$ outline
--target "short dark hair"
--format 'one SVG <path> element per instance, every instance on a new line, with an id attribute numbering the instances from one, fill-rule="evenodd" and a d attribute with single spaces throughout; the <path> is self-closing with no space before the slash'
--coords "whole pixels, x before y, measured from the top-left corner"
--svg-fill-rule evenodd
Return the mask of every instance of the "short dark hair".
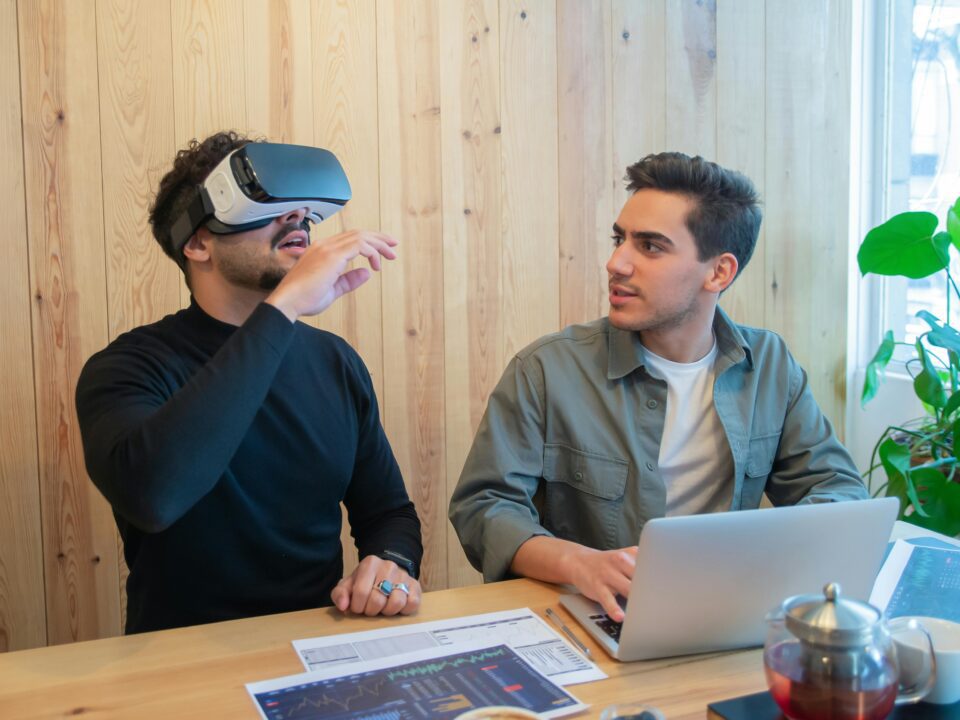
<path id="1" fill-rule="evenodd" d="M 193 190 L 202 183 L 219 162 L 232 151 L 254 141 L 234 130 L 217 132 L 202 141 L 193 138 L 185 148 L 178 151 L 172 169 L 162 178 L 154 201 L 149 210 L 149 221 L 155 238 L 165 253 L 179 265 L 186 275 L 186 264 L 180 249 L 173 247 L 171 227 L 193 198 Z"/>
<path id="2" fill-rule="evenodd" d="M 692 157 L 676 151 L 649 155 L 627 168 L 627 189 L 634 193 L 643 189 L 653 189 L 685 195 L 694 201 L 695 207 L 688 213 L 685 222 L 696 242 L 699 260 L 704 261 L 729 251 L 738 259 L 738 275 L 750 260 L 756 245 L 762 218 L 758 194 L 752 182 L 743 174 L 722 167 L 699 156 Z"/>

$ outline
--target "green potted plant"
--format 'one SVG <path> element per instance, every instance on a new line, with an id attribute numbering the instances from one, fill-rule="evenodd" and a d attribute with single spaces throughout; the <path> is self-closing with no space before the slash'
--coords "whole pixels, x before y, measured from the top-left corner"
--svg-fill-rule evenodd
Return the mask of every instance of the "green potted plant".
<path id="1" fill-rule="evenodd" d="M 929 328 L 912 343 L 897 342 L 889 329 L 867 368 L 861 401 L 863 406 L 876 395 L 883 371 L 891 360 L 898 345 L 911 348 L 905 365 L 913 380 L 913 389 L 927 412 L 921 417 L 888 426 L 875 445 L 866 477 L 870 481 L 874 472 L 882 468 L 887 479 L 874 493 L 899 497 L 901 505 L 900 519 L 951 536 L 960 535 L 960 443 L 954 444 L 960 432 L 960 333 L 950 325 L 950 307 L 960 300 L 960 291 L 950 272 L 950 247 L 960 250 L 960 203 L 959 199 L 947 212 L 946 230 L 938 232 L 938 218 L 930 212 L 907 212 L 898 214 L 869 232 L 860 246 L 857 257 L 860 272 L 917 279 L 944 272 L 947 297 L 946 321 L 942 321 L 927 311 L 916 314 Z"/>

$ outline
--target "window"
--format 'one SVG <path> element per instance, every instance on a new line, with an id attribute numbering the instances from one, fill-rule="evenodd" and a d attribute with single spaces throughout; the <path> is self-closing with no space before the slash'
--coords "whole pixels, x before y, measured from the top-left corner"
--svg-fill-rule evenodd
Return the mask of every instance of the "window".
<path id="1" fill-rule="evenodd" d="M 889 0 L 883 31 L 885 61 L 875 67 L 886 76 L 883 83 L 886 127 L 879 132 L 883 184 L 877 189 L 883 194 L 873 205 L 882 211 L 872 224 L 906 210 L 930 211 L 941 219 L 960 194 L 960 92 L 960 0 Z M 943 277 L 917 279 L 891 278 L 882 283 L 882 326 L 893 330 L 897 339 L 911 342 L 928 327 L 915 315 L 923 309 L 942 319 L 947 316 L 947 295 Z M 954 301 L 949 313 L 952 324 L 960 321 L 960 307 Z M 952 272 L 960 279 L 960 255 L 953 253 Z"/>
<path id="2" fill-rule="evenodd" d="M 854 165 L 851 207 L 857 211 L 852 219 L 851 258 L 868 230 L 894 214 L 908 210 L 927 210 L 941 218 L 960 194 L 960 0 L 862 0 L 856 3 L 853 124 L 852 146 Z M 848 352 L 846 442 L 862 472 L 869 467 L 873 445 L 891 419 L 922 416 L 923 410 L 912 389 L 912 381 L 903 363 L 891 362 L 884 384 L 865 411 L 859 406 L 865 368 L 888 328 L 898 340 L 910 342 L 927 326 L 914 316 L 923 309 L 945 320 L 947 296 L 942 277 L 914 280 L 871 276 L 861 280 L 853 259 L 850 268 L 851 331 Z M 954 301 L 950 309 L 951 322 L 960 325 L 960 303 Z M 954 278 L 960 283 L 960 253 L 952 252 Z"/>

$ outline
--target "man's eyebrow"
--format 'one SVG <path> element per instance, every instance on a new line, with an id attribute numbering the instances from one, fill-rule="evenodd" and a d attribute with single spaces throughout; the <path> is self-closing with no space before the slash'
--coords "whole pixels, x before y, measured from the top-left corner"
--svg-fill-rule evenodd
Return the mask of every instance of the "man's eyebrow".
<path id="1" fill-rule="evenodd" d="M 631 231 L 629 234 L 632 240 L 646 240 L 650 241 L 655 240 L 668 244 L 672 246 L 676 244 L 670 238 L 660 233 L 652 231 Z M 622 228 L 615 222 L 612 227 L 613 231 L 617 236 L 624 237 L 626 234 Z"/>

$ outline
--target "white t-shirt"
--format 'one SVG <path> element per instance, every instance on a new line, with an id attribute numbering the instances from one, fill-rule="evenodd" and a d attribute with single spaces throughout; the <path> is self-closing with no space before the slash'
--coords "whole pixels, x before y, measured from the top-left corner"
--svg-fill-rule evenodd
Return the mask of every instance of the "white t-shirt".
<path id="1" fill-rule="evenodd" d="M 733 458 L 722 426 L 714 405 L 715 360 L 717 356 L 717 345 L 715 337 L 713 346 L 706 356 L 692 363 L 677 363 L 663 358 L 644 348 L 647 369 L 652 376 L 667 381 L 667 404 L 664 428 L 659 454 L 659 467 L 666 489 L 666 516 L 687 515 L 730 510 L 733 489 Z"/>

